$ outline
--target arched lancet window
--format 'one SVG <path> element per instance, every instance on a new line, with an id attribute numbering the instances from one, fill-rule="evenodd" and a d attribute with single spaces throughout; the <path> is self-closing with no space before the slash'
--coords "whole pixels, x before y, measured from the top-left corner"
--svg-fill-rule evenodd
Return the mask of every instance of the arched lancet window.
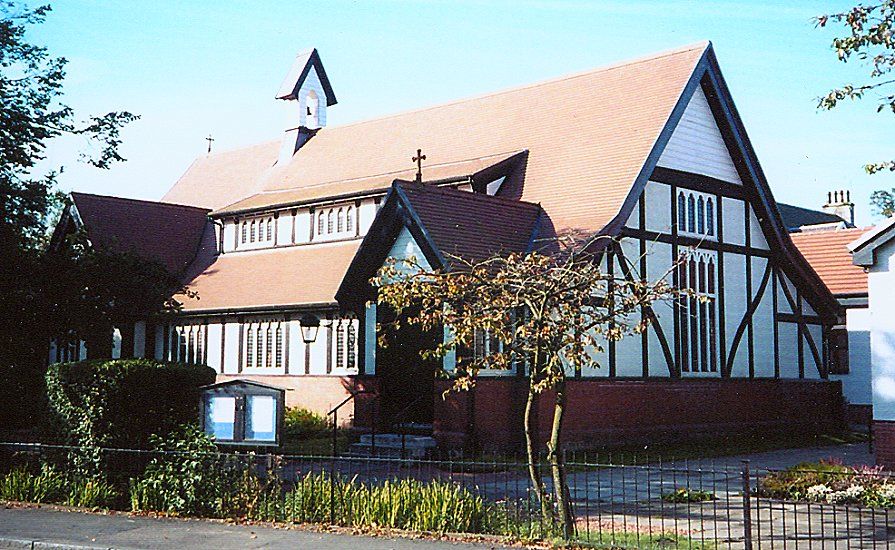
<path id="1" fill-rule="evenodd" d="M 343 324 L 340 320 L 336 328 L 336 350 L 335 348 L 336 355 L 335 359 L 336 367 L 340 369 L 344 368 L 344 361 L 345 353 L 344 355 L 345 333 Z"/>
<path id="2" fill-rule="evenodd" d="M 275 355 L 275 367 L 279 368 L 283 366 L 283 343 L 282 324 L 278 322 L 276 327 L 275 344 L 276 348 Z"/>
<path id="3" fill-rule="evenodd" d="M 327 233 L 329 234 L 333 233 L 334 229 L 334 221 L 335 214 L 333 210 L 329 210 L 327 214 Z"/>
<path id="4" fill-rule="evenodd" d="M 268 324 L 266 332 L 267 339 L 266 340 L 266 344 L 265 367 L 270 368 L 272 365 L 274 350 L 273 339 L 274 335 L 274 331 L 272 325 Z"/>
<path id="5" fill-rule="evenodd" d="M 696 216 L 695 207 L 695 199 L 692 194 L 688 196 L 688 203 L 687 232 L 696 233 L 695 220 Z"/>
<path id="6" fill-rule="evenodd" d="M 714 204 L 712 198 L 708 198 L 706 202 L 706 218 L 707 234 L 713 237 L 715 233 L 714 210 Z"/>
<path id="7" fill-rule="evenodd" d="M 187 348 L 188 344 L 187 340 L 187 336 L 184 329 L 180 327 L 177 332 L 178 332 L 178 341 L 179 345 L 178 350 L 178 361 L 184 362 L 187 361 Z"/>
<path id="8" fill-rule="evenodd" d="M 267 220 L 266 227 L 266 240 L 268 241 L 272 240 L 273 230 L 273 222 L 272 218 L 268 218 Z"/>
<path id="9" fill-rule="evenodd" d="M 319 123 L 319 102 L 315 91 L 311 90 L 307 95 L 306 104 L 306 126 L 313 129 L 318 127 Z"/>
<path id="10" fill-rule="evenodd" d="M 196 360 L 195 362 L 202 365 L 205 361 L 204 350 L 205 346 L 204 337 L 204 326 L 200 324 L 197 328 Z"/>
<path id="11" fill-rule="evenodd" d="M 250 368 L 254 365 L 254 333 L 253 329 L 251 325 L 249 325 L 246 336 L 246 366 Z"/>
<path id="12" fill-rule="evenodd" d="M 263 348 L 263 333 L 261 324 L 259 323 L 256 329 L 256 351 L 255 362 L 254 366 L 260 368 L 262 365 L 262 358 L 265 351 Z"/>
<path id="13" fill-rule="evenodd" d="M 678 311 L 680 334 L 679 338 L 681 350 L 680 369 L 685 372 L 689 371 L 689 355 L 690 353 L 688 331 L 689 324 L 688 319 L 689 318 L 688 311 L 689 301 L 687 297 L 682 295 L 677 298 Z M 687 266 L 685 262 L 681 262 L 678 266 L 678 285 L 680 289 L 685 289 L 689 287 Z"/>
<path id="14" fill-rule="evenodd" d="M 700 196 L 698 199 L 697 209 L 698 213 L 697 212 L 698 231 L 701 235 L 705 233 L 705 205 L 703 197 Z"/>
<path id="15" fill-rule="evenodd" d="M 356 367 L 356 328 L 353 322 L 349 321 L 347 329 L 347 368 L 352 369 Z"/>
<path id="16" fill-rule="evenodd" d="M 677 215 L 678 219 L 677 222 L 679 230 L 684 231 L 686 230 L 686 200 L 683 192 L 680 192 L 678 198 L 678 211 Z"/>
<path id="17" fill-rule="evenodd" d="M 705 372 L 708 371 L 708 303 L 704 301 L 700 301 L 699 306 L 699 319 L 700 361 L 699 366 L 701 371 Z M 700 294 L 704 294 L 706 289 L 706 265 L 704 258 L 700 258 L 699 265 L 699 281 L 698 290 Z"/>
<path id="18" fill-rule="evenodd" d="M 691 350 L 690 358 L 691 364 L 691 371 L 695 372 L 698 370 L 699 360 L 698 354 L 699 347 L 698 302 L 696 295 L 689 297 L 690 346 Z M 697 264 L 695 260 L 691 258 L 689 262 L 689 275 L 690 289 L 695 291 L 698 285 Z"/>
<path id="19" fill-rule="evenodd" d="M 191 326 L 186 328 L 186 362 L 193 364 L 195 363 L 196 337 L 194 327 Z"/>
<path id="20" fill-rule="evenodd" d="M 256 240 L 256 222 L 254 219 L 251 223 L 250 228 L 250 242 L 255 242 Z"/>
<path id="21" fill-rule="evenodd" d="M 241 242 L 244 243 L 247 241 L 247 236 L 248 226 L 247 222 L 242 222 L 241 227 Z"/>
<path id="22" fill-rule="evenodd" d="M 345 216 L 343 208 L 339 208 L 337 216 L 337 232 L 341 233 L 344 231 L 345 221 Z"/>
<path id="23" fill-rule="evenodd" d="M 716 372 L 718 368 L 717 349 L 716 307 L 713 299 L 708 305 L 709 343 L 709 371 Z M 708 294 L 714 297 L 715 291 L 715 264 L 710 256 L 707 266 L 707 288 Z"/>
<path id="24" fill-rule="evenodd" d="M 346 211 L 346 232 L 354 232 L 354 210 L 353 206 L 349 206 Z"/>
<path id="25" fill-rule="evenodd" d="M 322 211 L 318 213 L 317 233 L 319 234 L 323 234 L 324 230 L 324 225 L 325 221 L 324 217 L 324 213 Z"/>

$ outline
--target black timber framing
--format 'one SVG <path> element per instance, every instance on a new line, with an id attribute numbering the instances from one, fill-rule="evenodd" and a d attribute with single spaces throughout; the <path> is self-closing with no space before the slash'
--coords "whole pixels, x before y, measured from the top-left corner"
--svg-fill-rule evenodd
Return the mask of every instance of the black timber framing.
<path id="1" fill-rule="evenodd" d="M 678 233 L 679 221 L 677 215 L 677 186 L 672 183 L 670 187 L 671 223 L 671 237 L 670 241 L 671 247 L 671 265 L 674 266 L 680 261 L 678 247 Z M 674 333 L 674 368 L 672 373 L 672 377 L 680 377 L 682 372 L 680 334 L 681 336 L 680 317 L 680 299 L 675 297 L 673 311 Z M 673 288 L 680 288 L 681 281 L 679 275 L 679 270 L 675 267 L 672 271 Z M 646 236 L 651 233 L 644 230 L 638 238 L 643 239 L 657 240 L 660 234 L 653 232 L 652 238 Z"/>
<path id="2" fill-rule="evenodd" d="M 718 329 L 719 341 L 718 345 L 719 353 L 719 363 L 722 377 L 729 376 L 725 368 L 727 360 L 726 319 L 726 288 L 724 282 L 725 262 L 723 246 L 724 244 L 724 210 L 723 195 L 720 193 L 716 193 L 716 220 L 717 226 L 716 230 L 717 242 L 720 245 L 717 251 L 717 269 L 716 294 L 718 302 Z"/>
<path id="3" fill-rule="evenodd" d="M 645 379 L 649 376 L 649 330 L 644 330 L 641 335 L 641 351 L 642 375 Z M 639 238 L 639 250 L 640 256 L 639 261 L 640 279 L 642 283 L 646 283 L 648 278 L 647 253 L 645 240 Z M 640 230 L 645 230 L 646 208 L 645 192 L 641 194 L 639 202 L 638 225 Z M 645 323 L 650 321 L 646 306 L 641 308 L 641 322 Z M 661 330 L 660 326 L 652 330 Z M 658 322 L 658 318 L 654 321 Z"/>
<path id="4" fill-rule="evenodd" d="M 614 266 L 616 256 L 615 251 L 615 247 L 610 247 L 606 252 L 605 258 L 607 262 L 608 282 L 609 306 L 610 319 L 609 326 L 611 332 L 615 325 L 613 320 L 614 316 Z M 614 378 L 617 372 L 616 357 L 616 340 L 610 339 L 607 346 L 608 350 L 609 377 Z"/>
<path id="5" fill-rule="evenodd" d="M 774 265 L 772 277 L 772 284 L 773 332 L 774 367 L 775 378 L 780 378 L 780 365 L 779 342 L 779 315 L 778 292 L 778 270 Z"/>
<path id="6" fill-rule="evenodd" d="M 675 186 L 680 189 L 686 189 L 712 195 L 716 195 L 745 200 L 745 192 L 743 186 L 735 184 L 700 174 L 657 166 L 653 171 L 650 180 L 656 182 Z"/>
<path id="7" fill-rule="evenodd" d="M 761 257 L 766 258 L 771 258 L 773 254 L 770 250 L 752 248 L 747 246 L 730 243 L 701 239 L 694 237 L 675 235 L 676 229 L 672 235 L 648 230 L 643 230 L 626 227 L 620 230 L 620 236 L 659 242 L 670 244 L 675 248 L 675 253 L 679 246 L 691 247 L 708 250 Z"/>
<path id="8" fill-rule="evenodd" d="M 753 300 L 752 275 L 752 255 L 750 252 L 752 248 L 751 237 L 751 209 L 749 201 L 743 200 L 744 212 L 744 239 L 746 251 L 745 257 L 746 291 L 746 304 L 751 304 Z M 747 327 L 747 356 L 749 377 L 753 379 L 755 375 L 754 360 L 753 319 L 755 309 L 750 308 L 746 313 Z"/>

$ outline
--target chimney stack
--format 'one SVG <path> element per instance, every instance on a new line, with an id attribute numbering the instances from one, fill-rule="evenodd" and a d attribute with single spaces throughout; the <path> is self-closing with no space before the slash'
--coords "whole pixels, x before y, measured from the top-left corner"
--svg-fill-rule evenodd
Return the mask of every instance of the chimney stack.
<path id="1" fill-rule="evenodd" d="M 828 193 L 827 202 L 823 205 L 822 210 L 827 213 L 835 215 L 843 219 L 849 226 L 854 227 L 854 204 L 850 199 L 850 191 L 846 190 L 832 191 Z"/>

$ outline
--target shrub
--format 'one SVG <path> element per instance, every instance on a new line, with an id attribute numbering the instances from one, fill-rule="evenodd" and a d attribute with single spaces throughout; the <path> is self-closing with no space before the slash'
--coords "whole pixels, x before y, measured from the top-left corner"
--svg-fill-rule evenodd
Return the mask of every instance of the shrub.
<path id="1" fill-rule="evenodd" d="M 85 448 L 83 452 L 76 456 L 74 466 L 89 473 L 98 473 L 103 460 L 99 447 L 146 448 L 153 434 L 165 435 L 180 425 L 194 421 L 198 418 L 199 386 L 214 383 L 215 373 L 210 367 L 160 362 L 148 359 L 122 359 L 118 360 L 93 360 L 51 365 L 46 376 L 50 423 L 48 427 L 55 439 Z"/>
<path id="2" fill-rule="evenodd" d="M 211 439 L 194 425 L 188 425 L 166 438 L 152 437 L 153 447 L 160 454 L 150 462 L 142 477 L 130 481 L 131 507 L 133 511 L 150 511 L 179 515 L 227 518 L 273 519 L 271 510 L 276 508 L 271 503 L 271 496 L 279 497 L 279 479 L 273 474 L 262 480 L 254 471 L 253 455 L 244 456 L 220 454 Z"/>
<path id="3" fill-rule="evenodd" d="M 109 483 L 102 479 L 99 478 L 95 479 L 74 479 L 70 484 L 67 497 L 63 503 L 69 506 L 91 508 L 108 508 L 113 506 L 119 495 L 117 490 Z"/>
<path id="4" fill-rule="evenodd" d="M 304 439 L 321 435 L 328 431 L 329 426 L 327 420 L 320 415 L 310 410 L 299 407 L 287 408 L 284 419 L 284 436 L 288 439 Z"/>

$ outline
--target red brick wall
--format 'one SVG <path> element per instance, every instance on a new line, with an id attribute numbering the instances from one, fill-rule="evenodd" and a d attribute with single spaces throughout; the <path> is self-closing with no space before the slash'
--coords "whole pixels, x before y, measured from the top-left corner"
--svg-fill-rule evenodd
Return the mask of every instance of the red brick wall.
<path id="1" fill-rule="evenodd" d="M 876 464 L 884 467 L 889 470 L 895 470 L 895 421 L 890 421 L 874 420 L 872 425 L 873 429 L 873 443 L 876 459 Z"/>
<path id="2" fill-rule="evenodd" d="M 563 428 L 566 443 L 579 446 L 607 445 L 710 436 L 736 432 L 769 433 L 814 433 L 835 430 L 843 426 L 844 408 L 840 382 L 758 379 L 630 380 L 581 379 L 568 381 L 568 406 Z M 434 430 L 439 442 L 450 447 L 463 445 L 496 450 L 519 449 L 522 442 L 521 417 L 526 388 L 524 380 L 514 378 L 480 379 L 474 392 L 452 393 L 443 401 L 437 389 Z M 546 440 L 552 422 L 553 396 L 545 393 L 536 404 L 537 420 L 541 441 Z"/>

